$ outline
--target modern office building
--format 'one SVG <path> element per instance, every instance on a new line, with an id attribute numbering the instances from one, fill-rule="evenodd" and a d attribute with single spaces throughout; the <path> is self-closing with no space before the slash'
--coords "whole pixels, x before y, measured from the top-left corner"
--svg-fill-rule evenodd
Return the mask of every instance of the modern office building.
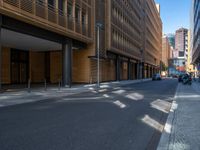
<path id="1" fill-rule="evenodd" d="M 108 0 L 106 1 L 98 0 L 98 6 L 96 10 L 96 21 L 101 23 L 105 21 L 103 24 L 104 28 L 101 32 L 100 36 L 102 36 L 103 41 L 101 41 L 101 54 L 102 58 L 104 58 L 101 62 L 102 68 L 101 72 L 106 73 L 105 69 L 109 70 L 110 79 L 115 80 L 124 80 L 131 79 L 144 78 L 151 77 L 154 72 L 159 68 L 160 58 L 161 56 L 162 24 L 159 13 L 153 0 L 126 1 L 114 0 Z M 105 75 L 105 79 L 103 74 L 103 80 L 108 80 L 108 75 Z M 105 15 L 102 16 L 102 9 L 103 11 Z M 96 63 L 94 60 L 94 66 Z M 108 69 L 108 63 L 110 66 Z"/>
<path id="2" fill-rule="evenodd" d="M 193 65 L 194 63 L 197 67 L 199 71 L 200 69 L 200 35 L 199 37 L 200 33 L 200 15 L 199 17 L 200 9 L 200 0 L 193 0 L 192 3 L 192 19 L 191 18 L 192 22 L 193 38 L 191 39 L 193 39 L 192 43 L 193 41 L 192 52 L 192 59 Z"/>
<path id="3" fill-rule="evenodd" d="M 87 63 L 81 60 L 86 52 L 90 47 L 91 43 L 94 43 L 94 39 L 95 11 L 94 1 L 92 0 L 47 0 L 0 0 L 0 25 L 1 37 L 0 41 L 1 61 L 2 67 L 0 68 L 1 76 L 1 80 L 0 84 L 24 84 L 28 82 L 28 80 L 33 83 L 40 83 L 45 81 L 52 83 L 57 83 L 62 80 L 62 84 L 64 85 L 70 86 L 72 81 L 81 81 L 80 76 L 86 76 L 86 70 L 81 68 Z"/>
<path id="4" fill-rule="evenodd" d="M 9 84 L 7 85 L 18 84 L 26 84 L 28 80 L 32 83 L 41 83 L 45 81 L 49 83 L 57 83 L 61 81 L 63 86 L 71 86 L 71 83 L 93 83 L 97 81 L 97 59 L 98 53 L 97 49 L 99 44 L 100 64 L 100 81 L 123 80 L 151 77 L 154 72 L 158 71 L 161 55 L 162 23 L 158 12 L 154 0 L 133 0 L 135 1 L 107 0 L 105 1 L 99 0 L 11 0 L 0 0 L 0 29 L 1 33 L 0 46 L 0 61 L 2 65 L 0 65 L 0 85 Z M 100 31 L 97 33 L 97 26 L 101 25 Z"/>

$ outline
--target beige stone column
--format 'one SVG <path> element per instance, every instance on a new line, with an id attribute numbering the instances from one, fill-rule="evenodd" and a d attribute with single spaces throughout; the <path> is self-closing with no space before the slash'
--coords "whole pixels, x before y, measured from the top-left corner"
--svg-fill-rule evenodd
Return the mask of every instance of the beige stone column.
<path id="1" fill-rule="evenodd" d="M 72 15 L 73 23 L 73 29 L 75 32 L 76 27 L 75 14 L 75 12 L 76 0 L 73 0 L 72 5 L 73 11 Z"/>
<path id="2" fill-rule="evenodd" d="M 55 7 L 56 19 L 56 23 L 59 24 L 59 11 L 58 4 L 58 0 L 55 0 Z"/>
<path id="3" fill-rule="evenodd" d="M 67 0 L 64 0 L 63 3 L 64 8 L 63 9 L 64 16 L 65 26 L 67 29 L 67 17 L 68 19 L 67 12 Z"/>
<path id="4" fill-rule="evenodd" d="M 2 50 L 1 37 L 1 29 L 2 21 L 2 17 L 0 14 L 0 90 L 1 92 L 2 84 Z"/>
<path id="5" fill-rule="evenodd" d="M 80 27 L 80 32 L 82 35 L 82 1 L 80 0 L 80 9 L 79 18 L 80 20 L 79 19 Z"/>
<path id="6" fill-rule="evenodd" d="M 48 0 L 44 0 L 45 5 L 44 3 L 45 9 L 45 17 L 48 21 Z"/>
<path id="7" fill-rule="evenodd" d="M 0 6 L 3 6 L 3 0 L 0 1 Z"/>

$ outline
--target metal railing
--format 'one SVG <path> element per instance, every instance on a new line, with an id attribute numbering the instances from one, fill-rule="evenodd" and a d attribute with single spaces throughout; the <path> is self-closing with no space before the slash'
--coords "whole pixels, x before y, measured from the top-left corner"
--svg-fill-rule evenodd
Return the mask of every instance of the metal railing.
<path id="1" fill-rule="evenodd" d="M 0 6 L 6 8 L 6 9 L 10 9 L 14 11 L 27 16 L 28 15 L 33 15 L 33 18 L 39 20 L 43 19 L 46 21 L 48 21 L 57 25 L 63 29 L 65 32 L 65 29 L 68 29 L 85 36 L 89 36 L 89 32 L 86 27 L 89 25 L 85 23 L 81 23 L 81 21 L 76 19 L 72 16 L 71 15 L 67 15 L 63 10 L 57 9 L 56 10 L 55 6 L 49 5 L 46 3 L 42 1 L 34 0 L 36 1 L 30 0 L 2 0 L 2 2 L 0 2 Z"/>

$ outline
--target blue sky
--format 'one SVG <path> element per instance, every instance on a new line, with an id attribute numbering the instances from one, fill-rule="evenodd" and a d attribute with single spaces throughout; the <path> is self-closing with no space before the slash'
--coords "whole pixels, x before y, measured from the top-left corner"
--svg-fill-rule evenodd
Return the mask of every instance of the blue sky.
<path id="1" fill-rule="evenodd" d="M 190 14 L 191 0 L 155 0 L 155 2 L 160 4 L 161 8 L 161 16 L 163 24 L 163 33 L 167 34 L 168 33 L 174 33 L 178 28 L 182 27 L 189 28 L 190 22 Z"/>

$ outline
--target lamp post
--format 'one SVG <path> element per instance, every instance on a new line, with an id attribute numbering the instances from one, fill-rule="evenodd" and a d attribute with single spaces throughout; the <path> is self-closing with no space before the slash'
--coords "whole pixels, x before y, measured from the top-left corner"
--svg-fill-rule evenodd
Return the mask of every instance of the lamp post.
<path id="1" fill-rule="evenodd" d="M 100 59 L 99 61 L 100 57 L 100 53 L 99 55 L 100 47 L 100 29 L 103 29 L 103 24 L 102 23 L 98 23 L 96 24 L 97 30 L 97 86 L 99 89 L 100 85 L 100 70 L 99 72 L 100 66 Z"/>

